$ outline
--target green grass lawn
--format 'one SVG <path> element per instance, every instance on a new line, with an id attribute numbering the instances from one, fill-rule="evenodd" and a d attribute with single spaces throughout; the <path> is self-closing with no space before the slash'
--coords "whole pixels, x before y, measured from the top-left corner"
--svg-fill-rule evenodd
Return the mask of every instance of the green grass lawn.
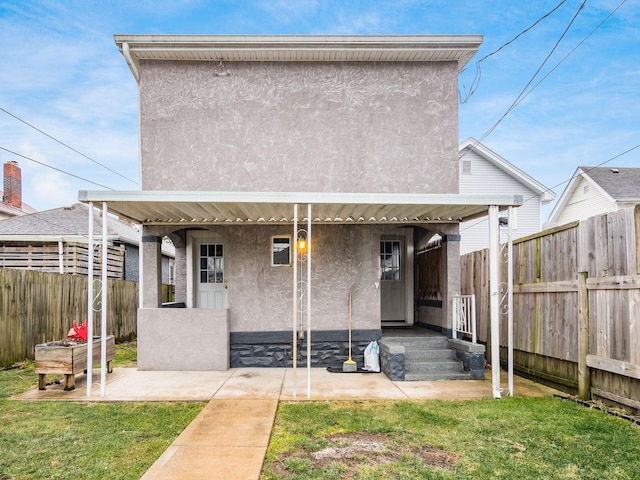
<path id="1" fill-rule="evenodd" d="M 8 399 L 12 395 L 20 393 L 37 385 L 37 376 L 31 361 L 0 372 L 0 480 L 39 479 L 139 479 L 143 474 L 202 409 L 203 403 L 145 403 L 135 402 L 103 403 L 47 401 L 29 402 Z M 135 366 L 135 344 L 116 345 L 115 366 Z"/>
<path id="2" fill-rule="evenodd" d="M 505 398 L 500 400 L 458 401 L 303 402 L 280 403 L 262 475 L 263 480 L 286 479 L 353 479 L 640 479 L 640 427 L 625 420 L 564 400 L 553 398 Z M 203 403 L 128 402 L 106 403 L 12 400 L 8 398 L 38 385 L 33 363 L 26 362 L 0 372 L 0 480 L 35 479 L 138 479 L 203 408 Z M 115 366 L 136 366 L 135 343 L 116 345 Z"/>
<path id="3" fill-rule="evenodd" d="M 559 479 L 640 479 L 640 429 L 637 425 L 595 409 L 589 409 L 570 401 L 553 398 L 506 398 L 499 400 L 464 401 L 405 401 L 280 403 L 262 475 L 263 480 L 288 479 Z"/>

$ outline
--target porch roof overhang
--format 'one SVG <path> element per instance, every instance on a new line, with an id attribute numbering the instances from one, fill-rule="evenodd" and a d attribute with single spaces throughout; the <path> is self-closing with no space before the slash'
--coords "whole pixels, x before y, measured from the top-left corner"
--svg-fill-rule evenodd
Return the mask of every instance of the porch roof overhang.
<path id="1" fill-rule="evenodd" d="M 522 197 L 517 195 L 420 194 L 381 193 L 303 192 L 239 192 L 182 191 L 79 191 L 80 202 L 106 202 L 110 212 L 144 225 L 161 225 L 178 224 L 183 225 L 224 224 L 290 224 L 294 222 L 293 204 L 311 204 L 313 208 L 311 221 L 316 224 L 397 224 L 456 223 L 486 215 L 490 205 L 502 207 L 522 205 Z"/>

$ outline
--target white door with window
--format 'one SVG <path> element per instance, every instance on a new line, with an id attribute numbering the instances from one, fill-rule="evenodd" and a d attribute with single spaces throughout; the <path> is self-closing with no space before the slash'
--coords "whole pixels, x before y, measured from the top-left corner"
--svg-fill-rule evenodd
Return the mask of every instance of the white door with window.
<path id="1" fill-rule="evenodd" d="M 224 243 L 203 241 L 198 241 L 195 248 L 197 255 L 195 269 L 196 299 L 196 304 L 197 308 L 228 308 L 228 300 L 227 293 L 228 289 L 227 280 L 225 276 L 225 248 Z"/>

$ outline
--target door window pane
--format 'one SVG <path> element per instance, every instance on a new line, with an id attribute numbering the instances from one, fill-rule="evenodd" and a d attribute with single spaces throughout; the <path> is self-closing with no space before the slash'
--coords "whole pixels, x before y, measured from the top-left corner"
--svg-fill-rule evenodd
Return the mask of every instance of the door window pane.
<path id="1" fill-rule="evenodd" d="M 380 248 L 380 279 L 394 281 L 400 280 L 400 241 L 394 241 L 381 241 Z"/>
<path id="2" fill-rule="evenodd" d="M 202 244 L 200 247 L 200 252 L 201 256 L 200 261 L 200 283 L 212 283 L 219 284 L 224 282 L 224 269 L 223 248 L 223 244 Z"/>

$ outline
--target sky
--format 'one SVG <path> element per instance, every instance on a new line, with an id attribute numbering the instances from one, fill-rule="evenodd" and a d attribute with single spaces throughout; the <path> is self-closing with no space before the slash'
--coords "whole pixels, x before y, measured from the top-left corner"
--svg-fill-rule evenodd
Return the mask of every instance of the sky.
<path id="1" fill-rule="evenodd" d="M 136 83 L 114 41 L 113 34 L 483 34 L 481 48 L 459 76 L 459 141 L 473 137 L 556 193 L 557 199 L 578 166 L 640 167 L 640 2 L 636 0 L 324 0 L 65 0 L 0 0 L 0 164 L 14 159 L 22 169 L 23 201 L 39 211 L 76 203 L 79 190 L 138 190 L 138 102 Z M 553 203 L 543 209 L 543 221 L 551 211 Z"/>

